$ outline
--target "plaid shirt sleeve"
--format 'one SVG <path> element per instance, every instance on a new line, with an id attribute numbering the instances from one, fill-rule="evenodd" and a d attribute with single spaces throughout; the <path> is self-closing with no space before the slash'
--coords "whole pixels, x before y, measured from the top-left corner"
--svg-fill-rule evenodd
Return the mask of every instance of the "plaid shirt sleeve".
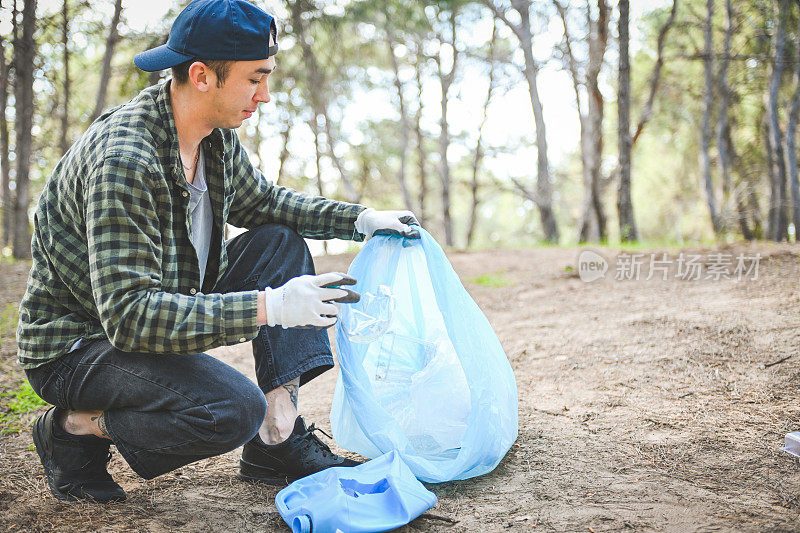
<path id="1" fill-rule="evenodd" d="M 253 167 L 236 134 L 231 132 L 233 175 L 233 183 L 235 195 L 228 220 L 232 225 L 249 229 L 267 223 L 279 223 L 294 229 L 303 237 L 315 239 L 328 239 L 335 238 L 348 240 L 363 241 L 365 236 L 355 231 L 355 220 L 366 207 L 362 205 L 333 200 L 320 196 L 313 196 L 301 193 L 290 188 L 274 185 Z"/>
<path id="2" fill-rule="evenodd" d="M 257 336 L 257 291 L 193 295 L 165 292 L 161 285 L 162 269 L 161 239 L 153 194 L 147 185 L 148 171 L 144 162 L 129 155 L 107 155 L 89 179 L 85 204 L 91 290 L 103 329 L 111 343 L 118 349 L 129 352 L 144 351 L 152 353 L 196 353 L 215 346 L 232 344 Z"/>

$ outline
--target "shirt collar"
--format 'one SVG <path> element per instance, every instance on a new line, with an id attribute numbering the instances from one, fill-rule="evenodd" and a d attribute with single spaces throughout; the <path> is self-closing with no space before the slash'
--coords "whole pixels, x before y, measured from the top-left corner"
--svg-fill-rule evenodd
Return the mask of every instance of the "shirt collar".
<path id="1" fill-rule="evenodd" d="M 156 95 L 156 106 L 159 116 L 158 125 L 152 133 L 157 146 L 166 150 L 176 176 L 182 177 L 178 138 L 173 111 L 170 100 L 170 88 L 172 80 L 170 79 L 161 84 Z M 206 150 L 206 157 L 214 154 L 221 155 L 224 151 L 224 138 L 222 132 L 219 128 L 215 128 L 203 141 L 209 140 L 211 150 Z"/>

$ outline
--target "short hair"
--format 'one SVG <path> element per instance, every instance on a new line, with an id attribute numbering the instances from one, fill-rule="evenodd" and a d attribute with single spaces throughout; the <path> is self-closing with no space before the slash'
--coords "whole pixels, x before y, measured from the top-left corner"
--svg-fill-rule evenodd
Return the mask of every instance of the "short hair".
<path id="1" fill-rule="evenodd" d="M 214 60 L 190 59 L 171 68 L 172 76 L 175 82 L 179 85 L 186 83 L 189 78 L 189 69 L 192 64 L 199 61 L 207 66 L 210 70 L 214 72 L 217 78 L 217 87 L 221 88 L 224 84 L 230 71 L 233 60 Z"/>

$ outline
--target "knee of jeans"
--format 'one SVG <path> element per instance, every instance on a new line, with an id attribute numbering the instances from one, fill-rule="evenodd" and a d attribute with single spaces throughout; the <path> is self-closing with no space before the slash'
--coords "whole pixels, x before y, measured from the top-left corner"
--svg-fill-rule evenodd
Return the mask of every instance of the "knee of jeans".
<path id="1" fill-rule="evenodd" d="M 254 229 L 255 232 L 265 232 L 265 242 L 267 236 L 272 238 L 279 239 L 282 255 L 291 257 L 296 256 L 310 256 L 310 251 L 304 238 L 295 230 L 281 224 L 266 224 Z"/>
<path id="2" fill-rule="evenodd" d="M 232 392 L 230 397 L 225 400 L 225 406 L 217 420 L 217 438 L 227 443 L 231 448 L 235 448 L 249 441 L 258 431 L 264 420 L 266 412 L 266 402 L 263 392 L 254 385 L 249 384 L 242 389 Z"/>

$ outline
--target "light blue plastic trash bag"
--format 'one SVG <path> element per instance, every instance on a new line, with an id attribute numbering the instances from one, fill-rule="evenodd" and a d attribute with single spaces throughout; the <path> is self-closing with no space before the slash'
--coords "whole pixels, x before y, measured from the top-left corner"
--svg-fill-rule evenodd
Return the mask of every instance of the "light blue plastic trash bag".
<path id="1" fill-rule="evenodd" d="M 335 441 L 342 447 L 373 459 L 391 450 L 398 450 L 416 477 L 427 482 L 441 482 L 483 475 L 496 467 L 518 436 L 517 389 L 511 366 L 489 322 L 462 285 L 439 245 L 422 229 L 420 239 L 409 239 L 399 236 L 376 236 L 369 240 L 351 264 L 348 273 L 358 280 L 353 289 L 362 295 L 360 302 L 342 306 L 335 337 L 340 369 L 330 418 Z"/>
<path id="2" fill-rule="evenodd" d="M 355 467 L 333 467 L 295 481 L 276 495 L 276 507 L 294 533 L 325 533 L 340 530 L 347 533 L 388 531 L 403 526 L 436 504 L 438 498 L 418 481 L 396 452 L 390 452 L 379 458 Z"/>

